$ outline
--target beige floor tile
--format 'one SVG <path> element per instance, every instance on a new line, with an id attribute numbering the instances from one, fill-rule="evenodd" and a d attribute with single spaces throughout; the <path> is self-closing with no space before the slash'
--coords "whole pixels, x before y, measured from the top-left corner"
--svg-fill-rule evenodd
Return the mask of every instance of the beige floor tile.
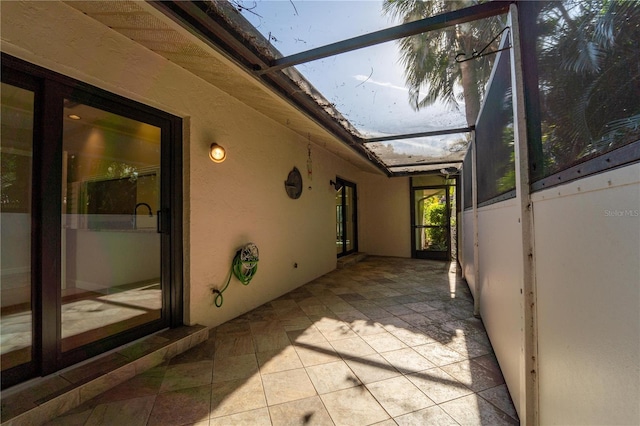
<path id="1" fill-rule="evenodd" d="M 250 334 L 246 335 L 223 337 L 216 341 L 215 358 L 221 358 L 254 353 L 255 352 L 253 340 Z"/>
<path id="2" fill-rule="evenodd" d="M 271 421 L 268 408 L 265 407 L 257 409 L 220 417 L 210 419 L 208 424 L 211 426 L 271 426 Z"/>
<path id="3" fill-rule="evenodd" d="M 371 425 L 372 426 L 397 426 L 397 423 L 392 419 L 388 419 L 381 422 L 378 422 Z"/>
<path id="4" fill-rule="evenodd" d="M 127 399 L 158 394 L 164 378 L 167 369 L 167 365 L 163 365 L 148 370 L 94 398 L 91 402 L 95 402 L 94 406 L 103 403 L 107 403 Z"/>
<path id="5" fill-rule="evenodd" d="M 347 323 L 338 319 L 323 317 L 323 318 L 314 322 L 314 324 L 319 331 L 323 334 L 326 339 L 330 341 L 343 339 L 357 336 L 355 332 L 351 329 Z"/>
<path id="6" fill-rule="evenodd" d="M 465 397 L 453 400 L 440 405 L 443 409 L 461 425 L 477 426 L 488 425 L 497 426 L 518 424 L 515 420 L 478 395 L 470 395 Z"/>
<path id="7" fill-rule="evenodd" d="M 316 391 L 304 368 L 262 375 L 262 380 L 268 405 L 273 405 L 300 399 L 316 395 Z"/>
<path id="8" fill-rule="evenodd" d="M 333 426 L 333 423 L 329 415 L 322 402 L 318 396 L 315 396 L 307 398 L 276 405 L 270 406 L 269 409 L 273 426 L 292 426 L 296 425 L 305 426 Z"/>
<path id="9" fill-rule="evenodd" d="M 406 329 L 395 325 L 387 326 L 384 328 L 408 346 L 413 347 L 419 346 L 436 342 L 435 340 L 427 335 L 422 331 L 418 329 L 408 325 Z"/>
<path id="10" fill-rule="evenodd" d="M 253 335 L 258 334 L 265 334 L 274 333 L 278 332 L 283 331 L 283 327 L 282 323 L 278 320 L 270 320 L 268 321 L 254 321 L 250 322 L 250 330 Z"/>
<path id="11" fill-rule="evenodd" d="M 211 412 L 210 417 L 215 418 L 243 412 L 260 408 L 266 407 L 266 401 L 261 379 L 259 375 L 256 375 L 246 379 L 223 382 L 214 384 L 211 388 Z"/>
<path id="12" fill-rule="evenodd" d="M 388 332 L 383 333 L 363 336 L 363 339 L 374 349 L 379 353 L 383 352 L 387 352 L 404 348 L 407 348 L 407 345 Z"/>
<path id="13" fill-rule="evenodd" d="M 403 375 L 385 380 L 365 385 L 390 416 L 394 417 L 429 407 L 436 404 L 431 400 Z"/>
<path id="14" fill-rule="evenodd" d="M 199 422 L 207 418 L 209 414 L 211 389 L 210 385 L 200 387 L 184 389 L 160 394 L 155 398 L 155 403 L 151 412 L 147 425 L 152 426 L 159 425 L 163 426 L 180 425 Z"/>
<path id="15" fill-rule="evenodd" d="M 294 347 L 300 359 L 304 366 L 309 366 L 333 362 L 341 359 L 333 347 L 329 342 L 325 341 L 324 342 L 302 343 L 294 345 Z"/>
<path id="16" fill-rule="evenodd" d="M 327 341 L 323 334 L 314 326 L 312 325 L 303 329 L 299 329 L 287 331 L 287 335 L 292 343 L 309 343 L 322 342 Z"/>
<path id="17" fill-rule="evenodd" d="M 457 422 L 443 410 L 438 406 L 434 406 L 407 414 L 394 418 L 394 419 L 398 426 L 422 426 L 426 425 L 433 426 L 460 426 Z"/>
<path id="18" fill-rule="evenodd" d="M 336 351 L 344 358 L 360 357 L 374 354 L 377 352 L 360 337 L 356 336 L 350 338 L 332 341 L 331 344 Z"/>
<path id="19" fill-rule="evenodd" d="M 411 348 L 405 348 L 380 354 L 399 371 L 406 374 L 434 368 L 436 366 Z"/>
<path id="20" fill-rule="evenodd" d="M 213 361 L 200 361 L 198 362 L 172 365 L 167 368 L 160 389 L 161 393 L 174 390 L 194 387 L 211 384 Z"/>
<path id="21" fill-rule="evenodd" d="M 318 394 L 322 394 L 360 385 L 361 383 L 352 371 L 344 361 L 335 362 L 308 367 L 306 368 L 308 375 L 314 386 Z"/>
<path id="22" fill-rule="evenodd" d="M 497 374 L 486 369 L 473 361 L 463 361 L 456 363 L 443 366 L 440 368 L 461 382 L 475 392 L 477 392 L 500 385 L 500 384 L 505 383 L 501 374 Z"/>
<path id="23" fill-rule="evenodd" d="M 287 335 L 283 329 L 282 331 L 265 334 L 257 334 L 253 335 L 254 345 L 255 343 L 256 352 L 261 352 L 274 350 L 281 349 L 285 348 L 291 344 Z"/>
<path id="24" fill-rule="evenodd" d="M 249 377 L 258 372 L 258 366 L 255 354 L 249 354 L 243 355 L 215 359 L 213 366 L 213 375 L 212 382 L 215 383 L 245 378 Z"/>
<path id="25" fill-rule="evenodd" d="M 406 315 L 403 315 L 398 318 L 400 318 L 415 327 L 419 328 L 428 326 L 432 324 L 432 320 L 428 318 L 424 315 L 419 313 L 414 313 Z"/>
<path id="26" fill-rule="evenodd" d="M 44 426 L 84 426 L 87 420 L 93 411 L 93 408 L 89 408 L 89 409 L 78 412 L 75 410 L 71 410 L 71 411 L 48 422 L 44 423 Z"/>
<path id="27" fill-rule="evenodd" d="M 293 346 L 285 347 L 287 348 L 265 352 L 260 352 L 256 354 L 260 369 L 261 374 L 266 374 L 299 368 L 303 368 L 303 365 L 298 356 L 298 355 Z"/>
<path id="28" fill-rule="evenodd" d="M 427 370 L 405 376 L 432 400 L 438 404 L 473 393 L 471 390 L 439 368 Z"/>
<path id="29" fill-rule="evenodd" d="M 447 347 L 454 350 L 464 356 L 468 358 L 474 358 L 489 354 L 492 352 L 491 347 L 485 345 L 479 342 L 473 338 L 466 337 L 454 337 L 450 342 L 446 344 Z"/>
<path id="30" fill-rule="evenodd" d="M 438 366 L 442 366 L 458 362 L 465 360 L 465 357 L 459 353 L 439 343 L 433 343 L 414 347 L 414 349 L 432 363 Z"/>
<path id="31" fill-rule="evenodd" d="M 410 303 L 403 305 L 406 307 L 416 312 L 420 313 L 437 310 L 436 309 L 436 308 L 426 302 L 413 302 L 415 303 Z"/>
<path id="32" fill-rule="evenodd" d="M 138 425 L 142 426 L 146 425 L 154 405 L 155 400 L 155 396 L 148 396 L 144 397 L 136 398 L 111 403 L 98 405 L 92 412 L 85 425 L 89 426 L 106 425 L 123 425 L 134 426 Z"/>
<path id="33" fill-rule="evenodd" d="M 346 363 L 356 375 L 360 381 L 366 384 L 398 376 L 401 374 L 379 354 L 375 354 L 364 357 L 347 359 Z"/>
<path id="34" fill-rule="evenodd" d="M 222 324 L 215 328 L 215 335 L 217 339 L 228 337 L 233 337 L 250 336 L 250 326 L 249 322 L 243 321 L 233 320 L 226 323 Z"/>
<path id="35" fill-rule="evenodd" d="M 356 426 L 369 425 L 374 423 L 384 421 L 390 417 L 364 386 L 355 387 L 326 394 L 320 396 L 334 423 L 338 426 Z"/>
<path id="36" fill-rule="evenodd" d="M 300 316 L 284 318 L 280 320 L 285 331 L 302 330 L 312 326 L 312 322 L 304 313 Z"/>
<path id="37" fill-rule="evenodd" d="M 506 385 L 503 384 L 483 391 L 478 394 L 509 415 L 514 419 L 518 420 L 518 416 L 512 401 Z"/>
<path id="38" fill-rule="evenodd" d="M 352 328 L 354 332 L 360 336 L 372 335 L 386 332 L 382 325 L 373 321 L 357 320 L 350 323 L 350 327 Z"/>
<path id="39" fill-rule="evenodd" d="M 91 400 L 52 421 L 51 425 L 80 425 L 89 421 L 98 424 L 132 424 L 127 418 L 143 421 L 147 399 L 156 401 L 148 414 L 148 424 L 205 426 L 212 425 L 310 424 L 367 425 L 390 426 L 394 425 L 515 424 L 517 416 L 481 321 L 473 317 L 471 296 L 464 283 L 457 288 L 455 300 L 450 298 L 448 269 L 440 262 L 377 258 L 330 273 L 211 331 L 211 339 L 188 352 Z M 344 354 L 346 361 L 336 352 L 336 348 Z"/>

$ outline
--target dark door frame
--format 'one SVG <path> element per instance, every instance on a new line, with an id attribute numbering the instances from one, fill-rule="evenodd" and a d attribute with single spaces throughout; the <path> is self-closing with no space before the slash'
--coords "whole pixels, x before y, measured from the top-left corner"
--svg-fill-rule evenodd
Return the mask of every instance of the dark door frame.
<path id="1" fill-rule="evenodd" d="M 358 251 L 358 237 L 357 214 L 357 185 L 354 183 L 338 177 L 336 177 L 336 188 L 343 188 L 348 187 L 352 189 L 353 196 L 352 211 L 351 210 L 353 229 L 353 248 L 349 250 L 346 250 L 347 244 L 347 220 L 343 212 L 347 211 L 347 202 L 346 191 L 342 191 L 342 252 L 337 253 L 337 257 L 342 257 Z M 336 221 L 339 219 L 336 215 Z"/>
<path id="2" fill-rule="evenodd" d="M 181 325 L 183 320 L 182 194 L 182 119 L 151 107 L 106 91 L 2 53 L 2 82 L 35 91 L 32 176 L 32 283 L 32 361 L 1 372 L 1 385 L 3 389 L 33 377 L 46 375 L 164 328 Z M 163 303 L 161 319 L 125 331 L 76 349 L 61 353 L 61 327 L 59 318 L 61 314 L 61 197 L 63 101 L 66 98 L 153 125 L 161 128 L 161 187 L 160 208 L 162 217 L 160 229 L 161 237 L 161 279 Z"/>
<path id="3" fill-rule="evenodd" d="M 441 185 L 419 186 L 413 186 L 411 178 L 410 180 L 410 208 L 411 248 L 412 258 L 440 260 L 451 260 L 451 197 L 449 192 L 451 187 L 456 188 L 457 195 L 457 185 Z M 417 250 L 416 245 L 416 228 L 427 228 L 431 226 L 417 226 L 416 221 L 415 202 L 416 204 L 415 191 L 423 189 L 445 189 L 446 205 L 446 235 L 447 247 L 446 251 Z"/>

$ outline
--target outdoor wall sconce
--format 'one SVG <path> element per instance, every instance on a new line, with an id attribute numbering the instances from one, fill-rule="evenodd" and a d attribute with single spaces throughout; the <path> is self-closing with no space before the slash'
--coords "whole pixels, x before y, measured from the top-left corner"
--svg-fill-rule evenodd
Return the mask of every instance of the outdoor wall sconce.
<path id="1" fill-rule="evenodd" d="M 342 187 L 343 186 L 342 183 L 333 181 L 334 180 L 330 180 L 330 185 L 334 187 L 336 191 L 339 191 Z"/>
<path id="2" fill-rule="evenodd" d="M 221 146 L 215 143 L 212 143 L 210 147 L 209 153 L 209 157 L 213 162 L 218 163 L 225 161 L 226 157 L 226 150 Z"/>

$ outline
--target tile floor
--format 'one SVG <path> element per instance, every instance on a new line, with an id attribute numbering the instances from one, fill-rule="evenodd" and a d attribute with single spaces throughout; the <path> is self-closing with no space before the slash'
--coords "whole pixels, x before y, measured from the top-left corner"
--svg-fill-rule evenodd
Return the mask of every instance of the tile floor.
<path id="1" fill-rule="evenodd" d="M 518 419 L 481 321 L 473 317 L 473 303 L 468 289 L 453 266 L 443 262 L 379 257 L 370 257 L 360 263 L 332 272 L 212 330 L 207 341 L 83 404 L 49 423 L 53 425 L 372 425 L 485 425 L 518 424 Z"/>

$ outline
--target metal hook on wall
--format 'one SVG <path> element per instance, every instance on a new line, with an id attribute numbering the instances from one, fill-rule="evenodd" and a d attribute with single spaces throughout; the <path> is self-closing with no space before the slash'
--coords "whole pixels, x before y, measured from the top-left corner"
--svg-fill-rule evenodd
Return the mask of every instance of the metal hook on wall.
<path id="1" fill-rule="evenodd" d="M 467 54 L 463 52 L 459 53 L 455 56 L 455 62 L 460 63 L 476 59 L 493 54 L 497 53 L 501 51 L 511 49 L 511 44 L 505 47 L 497 50 L 486 51 L 505 31 L 510 30 L 510 26 L 506 26 L 495 36 L 492 39 L 488 44 L 479 51 L 474 50 L 467 58 Z"/>

